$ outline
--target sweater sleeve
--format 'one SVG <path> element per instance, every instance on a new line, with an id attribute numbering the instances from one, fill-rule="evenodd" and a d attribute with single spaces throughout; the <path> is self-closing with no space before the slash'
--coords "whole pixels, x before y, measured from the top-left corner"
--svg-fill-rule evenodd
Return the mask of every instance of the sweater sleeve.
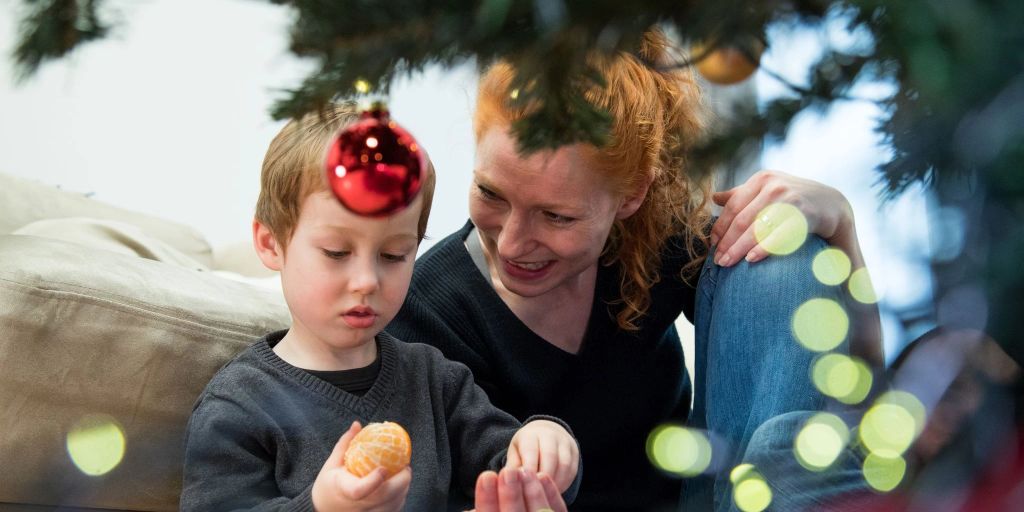
<path id="1" fill-rule="evenodd" d="M 514 417 L 492 405 L 481 388 L 474 383 L 472 374 L 465 365 L 447 360 L 448 379 L 445 389 L 445 409 L 447 429 L 452 452 L 452 486 L 465 496 L 473 496 L 477 477 L 482 472 L 488 470 L 498 471 L 503 466 L 511 439 L 522 424 Z"/>
<path id="2" fill-rule="evenodd" d="M 472 373 L 462 364 L 449 362 L 449 379 L 446 397 L 446 410 L 449 438 L 452 445 L 453 463 L 453 485 L 457 486 L 457 490 L 466 496 L 473 496 L 477 477 L 485 470 L 499 471 L 505 465 L 508 448 L 514 435 L 523 426 L 514 417 L 492 405 L 481 388 L 474 383 Z M 582 457 L 575 479 L 562 495 L 566 503 L 570 504 L 575 500 L 582 478 Z M 552 416 L 536 415 L 527 419 L 526 423 L 537 420 L 547 420 L 559 424 L 572 436 L 572 429 L 563 421 Z"/>
<path id="3" fill-rule="evenodd" d="M 240 510 L 263 511 L 314 511 L 310 486 L 294 498 L 282 497 L 274 476 L 274 457 L 261 439 L 258 428 L 254 428 L 252 418 L 241 405 L 231 399 L 207 395 L 195 407 L 186 430 L 183 481 L 180 508 L 181 512 L 194 511 L 198 512 Z"/>

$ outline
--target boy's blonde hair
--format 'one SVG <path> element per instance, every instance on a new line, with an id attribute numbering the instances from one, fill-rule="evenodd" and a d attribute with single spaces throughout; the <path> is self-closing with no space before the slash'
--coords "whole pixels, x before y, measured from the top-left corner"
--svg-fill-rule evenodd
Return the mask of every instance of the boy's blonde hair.
<path id="1" fill-rule="evenodd" d="M 345 102 L 326 107 L 321 111 L 308 114 L 299 119 L 289 121 L 270 143 L 262 165 L 260 194 L 256 206 L 255 219 L 269 229 L 277 241 L 285 245 L 292 235 L 298 220 L 302 201 L 311 194 L 329 189 L 325 176 L 323 164 L 327 146 L 340 130 L 358 120 L 359 112 L 354 102 Z M 435 181 L 433 166 L 428 157 L 427 171 L 421 186 L 422 204 L 418 225 L 418 240 L 423 239 L 432 203 Z"/>

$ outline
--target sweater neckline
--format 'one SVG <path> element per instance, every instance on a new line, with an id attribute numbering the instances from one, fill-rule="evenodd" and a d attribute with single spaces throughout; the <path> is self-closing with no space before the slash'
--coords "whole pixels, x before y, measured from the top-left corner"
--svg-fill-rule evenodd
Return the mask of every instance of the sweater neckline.
<path id="1" fill-rule="evenodd" d="M 380 371 L 372 386 L 363 396 L 358 396 L 345 391 L 316 376 L 281 359 L 273 350 L 273 346 L 282 339 L 288 331 L 282 330 L 270 334 L 261 339 L 255 346 L 255 350 L 262 360 L 295 380 L 304 387 L 350 410 L 355 411 L 368 418 L 389 400 L 394 389 L 394 382 L 397 372 L 397 355 L 396 340 L 385 332 L 379 333 L 375 339 L 379 346 Z"/>
<path id="2" fill-rule="evenodd" d="M 606 273 L 608 269 L 599 265 L 597 277 L 595 283 L 595 293 L 583 341 L 577 353 L 571 353 L 550 342 L 538 334 L 522 321 L 501 298 L 477 267 L 465 244 L 467 238 L 473 231 L 475 227 L 470 219 L 454 238 L 457 243 L 451 244 L 450 248 L 454 257 L 459 260 L 459 268 L 472 269 L 468 278 L 471 289 L 479 289 L 481 294 L 476 298 L 490 301 L 493 305 L 492 309 L 505 317 L 500 320 L 518 326 L 521 330 L 530 334 L 529 338 L 534 344 L 544 347 L 544 350 L 563 358 L 573 360 L 578 360 L 593 349 L 593 333 L 599 313 L 598 309 L 602 303 L 601 298 L 602 284 L 607 277 Z"/>

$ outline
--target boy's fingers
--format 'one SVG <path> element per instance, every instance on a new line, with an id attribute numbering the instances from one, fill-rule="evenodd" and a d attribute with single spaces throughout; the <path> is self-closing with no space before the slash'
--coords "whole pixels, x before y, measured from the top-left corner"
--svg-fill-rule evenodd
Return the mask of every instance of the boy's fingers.
<path id="1" fill-rule="evenodd" d="M 537 468 L 530 468 L 539 473 L 546 473 L 550 475 L 557 475 L 559 470 L 558 457 L 558 441 L 556 437 L 552 435 L 550 436 L 539 436 L 538 440 L 539 452 L 539 463 Z"/>
<path id="2" fill-rule="evenodd" d="M 338 467 L 342 465 L 345 452 L 347 451 L 348 446 L 352 439 L 361 428 L 361 425 L 356 420 L 345 433 L 339 439 L 332 450 L 332 452 L 324 464 L 324 467 Z"/>
<path id="3" fill-rule="evenodd" d="M 398 473 L 385 480 L 380 489 L 384 501 L 389 503 L 398 502 L 404 502 L 406 496 L 409 490 L 411 482 L 411 468 L 408 466 Z"/>
<path id="4" fill-rule="evenodd" d="M 379 468 L 362 477 L 356 477 L 347 472 L 340 477 L 343 491 L 345 492 L 346 496 L 353 500 L 362 500 L 378 489 L 385 481 L 386 477 L 386 470 Z"/>
<path id="5" fill-rule="evenodd" d="M 562 498 L 558 487 L 551 477 L 551 476 L 544 474 L 539 474 L 538 478 L 543 487 L 548 504 L 548 507 L 555 512 L 567 512 L 567 506 Z"/>
<path id="6" fill-rule="evenodd" d="M 507 451 L 505 468 L 516 468 L 521 467 L 522 461 L 520 456 L 518 447 L 518 443 L 512 443 Z"/>
<path id="7" fill-rule="evenodd" d="M 536 472 L 539 466 L 540 448 L 539 441 L 537 436 L 532 435 L 525 439 L 520 439 L 519 448 L 521 460 L 521 466 Z"/>
<path id="8" fill-rule="evenodd" d="M 558 455 L 558 462 L 559 470 L 557 474 L 548 474 L 549 478 L 554 480 L 557 486 L 561 489 L 563 485 L 567 488 L 575 478 L 576 473 L 578 469 L 578 464 L 574 462 L 572 454 L 572 446 L 576 443 L 564 443 L 559 446 Z"/>
<path id="9" fill-rule="evenodd" d="M 499 512 L 498 489 L 498 474 L 492 471 L 485 471 L 479 475 L 476 483 L 475 496 L 475 512 Z"/>

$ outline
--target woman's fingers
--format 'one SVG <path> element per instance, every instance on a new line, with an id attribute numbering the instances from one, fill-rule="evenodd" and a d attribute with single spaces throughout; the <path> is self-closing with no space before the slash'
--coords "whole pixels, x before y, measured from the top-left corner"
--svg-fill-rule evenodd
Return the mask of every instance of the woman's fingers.
<path id="1" fill-rule="evenodd" d="M 536 473 L 528 469 L 523 469 L 521 477 L 523 483 L 522 487 L 526 510 L 532 512 L 546 510 L 550 511 L 552 510 L 544 487 Z"/>
<path id="2" fill-rule="evenodd" d="M 493 471 L 485 471 L 479 475 L 476 483 L 475 494 L 475 512 L 499 512 L 498 487 L 498 474 Z"/>
<path id="3" fill-rule="evenodd" d="M 758 215 L 767 204 L 769 200 L 764 193 L 750 198 L 744 205 L 731 203 L 739 196 L 734 195 L 730 202 L 735 211 L 732 215 L 731 221 L 727 229 L 718 242 L 715 254 L 715 263 L 724 266 L 731 266 L 744 258 L 757 243 L 754 228 L 755 221 Z M 721 217 L 718 222 L 723 222 Z"/>
<path id="4" fill-rule="evenodd" d="M 759 192 L 759 188 L 753 186 L 749 179 L 748 182 L 732 189 L 714 194 L 712 199 L 723 207 L 718 218 L 712 227 L 711 236 L 711 245 L 721 247 L 723 240 L 732 227 L 736 217 Z"/>
<path id="5" fill-rule="evenodd" d="M 544 490 L 549 507 L 555 512 L 567 512 L 567 506 L 562 498 L 558 487 L 550 475 L 540 474 L 538 477 Z"/>
<path id="6" fill-rule="evenodd" d="M 523 496 L 523 488 L 521 476 L 521 468 L 506 468 L 502 469 L 498 476 L 498 504 L 500 512 L 527 512 Z M 528 512 L 535 512 L 532 509 Z"/>

